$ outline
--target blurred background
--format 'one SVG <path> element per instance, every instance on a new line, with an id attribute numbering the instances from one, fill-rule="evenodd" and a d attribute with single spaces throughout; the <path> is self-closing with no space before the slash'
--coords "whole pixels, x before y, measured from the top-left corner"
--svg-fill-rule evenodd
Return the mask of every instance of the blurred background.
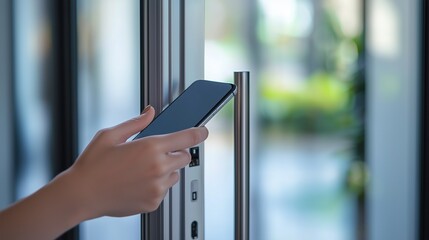
<path id="1" fill-rule="evenodd" d="M 205 0 L 205 79 L 232 83 L 233 71 L 246 70 L 251 71 L 251 239 L 283 240 L 413 239 L 418 238 L 419 200 L 420 130 L 422 74 L 423 30 L 421 11 L 424 1 L 356 0 Z M 140 113 L 140 0 L 76 0 L 70 5 L 47 0 L 2 1 L 0 29 L 13 34 L 1 34 L 0 114 L 2 138 L 0 142 L 0 208 L 33 192 L 45 184 L 80 153 L 98 130 L 118 123 Z M 205 175 L 206 239 L 233 239 L 233 106 L 231 102 L 209 123 L 210 137 L 206 142 Z M 125 218 L 103 218 L 82 223 L 78 235 L 83 239 L 140 239 L 140 216 Z M 58 125 L 63 111 L 72 112 L 77 124 Z M 69 7 L 75 9 L 76 26 L 61 20 Z M 62 26 L 75 27 L 76 36 L 65 35 Z M 77 141 L 76 147 L 60 140 L 64 134 Z M 75 89 L 76 96 L 65 95 L 67 87 Z M 62 154 L 68 151 L 73 157 L 65 159 Z M 78 79 L 73 85 L 68 77 Z M 71 99 L 76 99 L 76 105 L 70 104 Z M 74 64 L 78 69 L 67 69 Z M 75 71 L 77 76 L 67 76 Z M 64 38 L 77 40 L 68 42 Z"/>
<path id="2" fill-rule="evenodd" d="M 251 70 L 251 101 L 252 120 L 251 139 L 251 231 L 254 239 L 355 239 L 358 233 L 357 229 L 364 206 L 362 200 L 366 173 L 363 142 L 364 126 L 364 73 L 363 39 L 364 27 L 363 0 L 328 0 L 324 1 L 292 0 L 278 1 L 274 0 L 248 1 L 206 0 L 205 78 L 233 82 L 231 70 Z M 207 239 L 233 239 L 233 155 L 232 105 L 207 125 L 212 133 L 206 144 L 206 206 L 220 206 L 216 208 L 206 208 L 206 223 Z"/>

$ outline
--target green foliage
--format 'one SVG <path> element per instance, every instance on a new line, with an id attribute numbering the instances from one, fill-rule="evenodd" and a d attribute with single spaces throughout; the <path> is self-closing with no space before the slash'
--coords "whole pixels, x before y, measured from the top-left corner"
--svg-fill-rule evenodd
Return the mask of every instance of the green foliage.
<path id="1" fill-rule="evenodd" d="M 349 129 L 354 123 L 354 119 L 348 103 L 349 96 L 349 82 L 337 80 L 335 76 L 327 73 L 316 73 L 298 89 L 290 89 L 272 84 L 262 84 L 261 89 L 262 100 L 261 115 L 264 124 L 274 124 L 280 126 L 285 130 L 301 132 L 334 133 Z M 262 83 L 266 83 L 270 81 L 262 81 Z"/>

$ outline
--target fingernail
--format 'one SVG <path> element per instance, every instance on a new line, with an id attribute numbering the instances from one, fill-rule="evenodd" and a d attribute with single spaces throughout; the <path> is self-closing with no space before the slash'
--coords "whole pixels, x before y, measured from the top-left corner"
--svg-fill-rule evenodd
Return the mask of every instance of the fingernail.
<path id="1" fill-rule="evenodd" d="M 201 129 L 208 133 L 209 132 L 207 128 L 208 127 L 203 126 L 199 128 Z"/>
<path id="2" fill-rule="evenodd" d="M 141 114 L 144 114 L 145 113 L 150 109 L 151 105 L 147 105 L 144 109 Z"/>

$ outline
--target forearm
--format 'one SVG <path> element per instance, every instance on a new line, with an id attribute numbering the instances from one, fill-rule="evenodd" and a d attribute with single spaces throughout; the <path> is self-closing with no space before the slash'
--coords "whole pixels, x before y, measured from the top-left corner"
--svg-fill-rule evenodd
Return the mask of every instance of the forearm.
<path id="1" fill-rule="evenodd" d="M 69 177 L 69 173 L 66 172 L 55 179 L 50 183 L 32 195 L 15 204 L 4 211 L 0 212 L 0 239 L 53 239 L 57 237 L 67 230 L 71 228 L 89 217 L 85 213 L 84 208 L 80 203 L 78 190 L 73 182 L 73 178 Z"/>

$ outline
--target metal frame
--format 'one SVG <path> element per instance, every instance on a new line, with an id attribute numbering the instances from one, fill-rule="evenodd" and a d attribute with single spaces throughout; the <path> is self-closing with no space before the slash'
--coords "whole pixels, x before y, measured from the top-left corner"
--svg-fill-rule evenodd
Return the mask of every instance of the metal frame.
<path id="1" fill-rule="evenodd" d="M 162 1 L 152 0 L 142 0 L 140 3 L 140 25 L 141 57 L 141 111 L 146 106 L 150 104 L 155 108 L 156 112 L 160 112 L 163 108 L 162 93 L 162 81 L 158 81 L 162 78 L 162 46 L 160 42 L 162 38 Z M 141 239 L 147 240 L 154 239 L 163 239 L 163 215 L 164 203 L 161 203 L 159 209 L 154 212 L 141 215 L 142 226 L 141 229 Z M 150 79 L 157 79 L 156 81 Z"/>
<path id="2" fill-rule="evenodd" d="M 143 110 L 146 105 L 151 104 L 158 113 L 163 108 L 162 93 L 162 81 L 159 81 L 162 77 L 162 46 L 160 43 L 162 39 L 162 1 L 150 0 L 142 0 L 140 3 L 140 21 L 141 61 L 141 109 Z M 150 79 L 158 79 L 158 81 L 154 81 Z"/>
<path id="3" fill-rule="evenodd" d="M 204 70 L 204 21 L 195 21 L 195 15 L 204 14 L 204 1 L 196 0 L 141 0 L 140 4 L 141 68 L 141 109 L 150 103 L 158 113 L 190 84 L 194 81 L 203 78 Z M 199 204 L 189 205 L 188 194 L 191 179 L 197 178 L 203 180 L 203 163 L 197 170 L 188 168 L 181 170 L 180 182 L 170 190 L 157 211 L 150 213 L 142 214 L 142 227 L 141 238 L 145 240 L 164 239 L 185 239 L 190 237 L 188 224 L 190 220 L 198 217 L 200 226 L 203 226 L 203 198 L 201 193 Z M 199 227 L 199 234 L 204 234 L 203 228 Z M 196 18 L 204 19 L 203 15 Z M 192 211 L 186 211 L 193 206 Z M 203 149 L 200 145 L 201 155 Z M 203 191 L 202 186 L 199 191 Z"/>
<path id="4" fill-rule="evenodd" d="M 63 1 L 56 1 L 52 2 L 52 7 L 53 41 L 53 50 L 54 54 L 53 59 L 54 77 L 53 81 L 55 94 L 53 103 L 53 121 L 54 125 L 53 146 L 52 158 L 53 174 L 56 175 L 71 166 L 78 155 L 78 133 L 77 88 L 77 14 L 76 16 L 77 6 L 75 0 L 67 0 Z M 79 225 L 64 233 L 59 239 L 67 240 L 79 239 Z"/>
<path id="5" fill-rule="evenodd" d="M 423 240 L 425 239 L 429 239 L 429 208 L 428 204 L 429 198 L 429 149 L 427 148 L 429 143 L 429 86 L 429 43 L 428 45 L 429 37 L 429 4 L 425 1 L 421 1 L 422 7 L 422 36 L 421 41 L 422 45 L 421 68 L 422 69 L 421 74 L 422 74 L 421 81 L 422 86 L 421 91 L 421 100 L 422 104 L 421 109 L 421 120 L 420 153 L 420 178 L 419 219 L 419 239 Z"/>
<path id="6" fill-rule="evenodd" d="M 77 136 L 78 132 L 77 89 L 77 26 L 76 12 L 77 8 L 75 0 L 55 1 L 53 14 L 54 30 L 54 41 L 55 61 L 54 66 L 56 70 L 55 73 L 56 95 L 57 101 L 55 103 L 55 127 L 57 130 L 55 136 L 58 148 L 54 153 L 54 159 L 59 161 L 54 162 L 54 174 L 60 173 L 71 166 L 78 155 L 78 140 Z"/>
<path id="7" fill-rule="evenodd" d="M 144 46 L 142 50 L 142 108 L 151 102 L 160 109 L 167 103 L 171 102 L 184 88 L 195 80 L 204 78 L 204 21 L 195 21 L 195 19 L 204 19 L 204 1 L 194 0 L 184 0 L 180 2 L 163 1 L 153 5 L 153 16 L 149 13 L 151 8 L 150 1 L 144 3 L 141 10 L 142 42 Z M 198 238 L 204 239 L 204 162 L 201 158 L 199 168 L 186 168 L 182 170 L 180 184 L 172 188 L 160 207 L 156 212 L 142 215 L 142 239 L 146 240 L 159 239 L 190 239 L 192 222 L 198 220 Z M 235 239 L 249 239 L 249 72 L 238 72 L 235 74 L 236 82 L 239 88 L 235 108 L 236 193 L 236 230 Z M 190 186 L 193 180 L 199 180 L 199 202 L 190 201 L 191 191 Z M 200 158 L 204 157 L 203 145 L 200 145 Z M 157 77 L 149 77 L 152 70 Z M 150 96 L 154 93 L 165 97 Z M 181 224 L 173 224 L 177 220 Z M 156 49 L 152 53 L 149 49 Z M 151 39 L 157 40 L 151 43 Z M 176 212 L 180 207 L 180 213 Z M 175 83 L 178 87 L 174 87 Z"/>

